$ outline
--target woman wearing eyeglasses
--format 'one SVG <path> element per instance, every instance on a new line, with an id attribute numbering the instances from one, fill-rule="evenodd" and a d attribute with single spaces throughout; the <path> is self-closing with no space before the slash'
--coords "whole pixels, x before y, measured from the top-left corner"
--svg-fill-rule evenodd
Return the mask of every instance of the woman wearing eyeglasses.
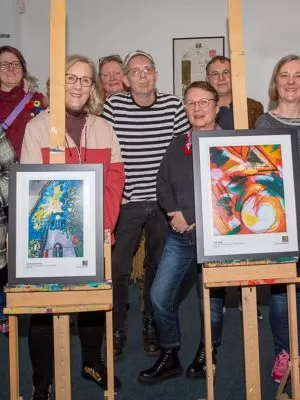
<path id="1" fill-rule="evenodd" d="M 33 77 L 28 74 L 26 62 L 20 51 L 13 47 L 9 46 L 2 46 L 0 49 L 0 124 L 2 124 L 12 112 L 20 103 L 26 95 L 29 95 L 26 103 L 20 113 L 12 122 L 10 120 L 4 127 L 8 137 L 15 151 L 17 160 L 20 159 L 21 148 L 26 124 L 37 114 L 44 108 L 44 96 L 40 93 L 36 91 L 37 81 Z"/>
<path id="2" fill-rule="evenodd" d="M 269 111 L 258 118 L 256 122 L 256 128 L 292 128 L 300 130 L 300 55 L 287 55 L 279 60 L 275 66 L 272 75 L 269 87 L 269 99 L 273 106 Z M 275 350 L 275 360 L 271 375 L 274 381 L 279 383 L 287 371 L 289 364 L 289 339 L 288 310 L 286 285 L 271 285 L 270 309 L 269 315 Z M 297 296 L 298 326 L 300 319 L 300 288 L 297 284 Z"/>
<path id="3" fill-rule="evenodd" d="M 35 91 L 36 80 L 29 76 L 27 69 L 25 60 L 21 53 L 16 48 L 9 46 L 2 46 L 0 49 L 0 131 L 6 132 L 5 139 L 8 138 L 14 150 L 16 159 L 19 160 L 26 123 L 33 118 L 41 109 L 45 108 L 43 102 L 43 95 Z M 3 313 L 3 307 L 5 307 L 5 297 L 3 289 L 7 282 L 7 270 L 5 253 L 6 245 L 7 213 L 7 198 L 5 202 L 5 207 L 1 208 L 0 229 L 2 230 L 0 243 L 0 254 L 4 255 L 0 268 L 0 332 L 8 332 L 8 326 L 7 319 Z M 19 114 L 13 114 L 19 107 Z"/>
<path id="4" fill-rule="evenodd" d="M 108 229 L 113 232 L 118 216 L 122 196 L 124 181 L 124 169 L 118 141 L 114 131 L 105 120 L 97 116 L 101 110 L 96 72 L 93 62 L 85 57 L 77 55 L 67 58 L 65 81 L 66 122 L 65 159 L 67 164 L 93 163 L 102 163 L 104 167 L 104 229 Z M 31 315 L 29 338 L 29 348 L 33 371 L 34 392 L 33 400 L 39 400 L 48 399 L 53 379 L 54 358 L 52 318 L 50 315 Z M 101 358 L 101 346 L 104 333 L 104 312 L 86 312 L 78 314 L 78 330 L 81 343 L 82 361 L 82 377 L 95 382 L 105 391 L 107 387 L 107 373 L 106 368 Z M 50 117 L 49 110 L 45 110 L 27 125 L 21 155 L 21 163 L 32 164 L 49 163 L 49 147 Z M 115 389 L 120 390 L 120 381 L 115 377 Z"/>
<path id="5" fill-rule="evenodd" d="M 169 217 L 170 229 L 151 292 L 151 298 L 161 353 L 159 358 L 151 368 L 140 373 L 138 380 L 142 383 L 158 383 L 166 379 L 182 375 L 182 368 L 177 354 L 181 344 L 178 311 L 180 303 L 194 282 L 198 279 L 201 308 L 201 335 L 200 344 L 193 362 L 189 366 L 186 371 L 186 378 L 205 378 L 205 356 L 201 274 L 197 275 L 198 269 L 196 253 L 194 191 L 193 176 L 193 164 L 191 134 L 192 130 L 220 130 L 221 128 L 215 123 L 219 109 L 217 92 L 209 83 L 201 81 L 192 82 L 185 90 L 184 99 L 186 112 L 193 129 L 186 134 L 175 137 L 168 148 L 162 161 L 157 178 L 157 195 L 159 204 Z M 216 349 L 220 344 L 221 340 L 223 316 L 223 290 L 211 290 L 211 310 L 213 357 L 215 363 Z"/>
<path id="6" fill-rule="evenodd" d="M 106 98 L 116 93 L 126 92 L 127 89 L 123 82 L 124 74 L 123 61 L 119 55 L 108 55 L 110 56 L 103 57 L 99 59 L 99 63 L 98 72 L 100 80 L 100 95 L 103 102 L 107 99 Z"/>

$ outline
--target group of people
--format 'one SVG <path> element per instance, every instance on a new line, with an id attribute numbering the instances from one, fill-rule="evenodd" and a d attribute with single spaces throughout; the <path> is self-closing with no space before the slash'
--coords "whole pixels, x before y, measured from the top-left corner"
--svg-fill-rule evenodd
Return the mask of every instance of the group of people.
<path id="1" fill-rule="evenodd" d="M 104 167 L 104 229 L 109 229 L 113 234 L 112 263 L 113 293 L 114 359 L 123 358 L 127 334 L 128 294 L 129 276 L 134 255 L 143 229 L 145 234 L 143 340 L 145 354 L 158 357 L 151 368 L 140 372 L 138 379 L 141 384 L 157 383 L 182 374 L 182 368 L 178 355 L 181 343 L 178 313 L 181 301 L 196 282 L 198 288 L 201 335 L 195 357 L 186 369 L 185 376 L 192 379 L 205 377 L 205 349 L 204 342 L 201 265 L 197 264 L 196 251 L 194 190 L 193 185 L 192 130 L 234 129 L 230 59 L 223 56 L 214 56 L 206 66 L 207 80 L 193 82 L 186 87 L 182 100 L 172 94 L 161 94 L 156 87 L 158 74 L 153 56 L 142 50 L 136 50 L 126 56 L 123 62 L 119 55 L 110 55 L 99 59 L 98 72 L 91 59 L 78 55 L 69 56 L 66 63 L 65 81 L 66 125 L 66 163 L 102 163 Z M 0 189 L 0 320 L 2 332 L 7 331 L 8 327 L 3 311 L 4 301 L 3 287 L 7 281 L 6 248 L 8 165 L 13 162 L 41 164 L 49 163 L 50 143 L 49 92 L 46 97 L 36 91 L 36 82 L 28 73 L 24 57 L 17 49 L 4 45 L 0 50 L 0 160 L 1 166 Z M 262 104 L 252 99 L 247 99 L 249 128 L 269 128 L 281 126 L 300 127 L 300 56 L 290 55 L 277 62 L 270 83 L 269 96 L 274 106 L 264 115 Z M 53 330 L 50 315 L 33 315 L 30 320 L 29 339 L 29 351 L 33 369 L 33 400 L 48 399 L 53 381 Z M 78 326 L 82 356 L 82 377 L 97 383 L 104 391 L 107 386 L 107 371 L 100 352 L 104 333 L 104 317 L 102 312 L 79 313 Z M 271 294 L 270 317 L 276 355 L 272 376 L 278 383 L 288 367 L 289 352 L 286 287 L 273 285 Z M 212 355 L 215 362 L 222 335 L 224 296 L 224 289 L 212 289 L 211 293 Z M 115 376 L 115 389 L 120 390 L 121 381 Z"/>

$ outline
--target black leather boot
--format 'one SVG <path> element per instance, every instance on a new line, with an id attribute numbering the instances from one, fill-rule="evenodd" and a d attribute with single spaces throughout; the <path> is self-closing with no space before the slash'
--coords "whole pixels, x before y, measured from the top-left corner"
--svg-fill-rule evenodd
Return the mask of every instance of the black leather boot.
<path id="1" fill-rule="evenodd" d="M 126 340 L 125 330 L 117 330 L 113 332 L 113 336 L 114 356 L 114 360 L 120 360 L 123 356 L 124 349 Z"/>
<path id="2" fill-rule="evenodd" d="M 194 359 L 190 365 L 188 367 L 186 371 L 186 378 L 192 379 L 205 378 L 206 376 L 206 368 L 205 349 L 205 345 L 201 343 L 200 343 L 196 354 Z M 214 347 L 212 351 L 212 356 L 213 364 L 216 364 L 216 359 L 217 351 Z"/>
<path id="3" fill-rule="evenodd" d="M 84 365 L 81 374 L 84 379 L 92 381 L 96 383 L 102 390 L 106 391 L 108 387 L 107 376 L 107 369 L 103 362 L 100 360 L 90 365 Z M 119 379 L 115 376 L 114 377 L 114 389 L 117 393 L 121 388 L 121 383 Z"/>
<path id="4" fill-rule="evenodd" d="M 177 356 L 177 349 L 161 349 L 160 355 L 158 359 L 155 363 L 152 368 L 143 371 L 139 374 L 138 379 L 139 382 L 145 384 L 152 384 L 159 383 L 167 379 L 174 377 L 180 376 L 182 373 L 182 368 L 179 360 Z"/>
<path id="5" fill-rule="evenodd" d="M 158 343 L 156 331 L 155 323 L 153 319 L 144 319 L 143 340 L 143 345 L 145 353 L 150 356 L 156 356 L 160 354 L 160 349 Z"/>
<path id="6" fill-rule="evenodd" d="M 34 388 L 33 394 L 31 400 L 50 400 L 50 395 L 52 386 L 51 386 L 50 382 L 44 381 L 39 384 L 36 384 L 36 386 Z"/>

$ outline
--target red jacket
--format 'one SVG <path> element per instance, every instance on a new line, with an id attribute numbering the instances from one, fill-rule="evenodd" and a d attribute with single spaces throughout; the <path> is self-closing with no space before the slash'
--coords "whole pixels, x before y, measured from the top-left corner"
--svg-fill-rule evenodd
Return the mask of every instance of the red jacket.
<path id="1" fill-rule="evenodd" d="M 65 155 L 67 164 L 92 163 L 102 163 L 104 168 L 104 229 L 108 229 L 113 232 L 119 213 L 120 206 L 125 178 L 124 169 L 118 140 L 112 127 L 103 119 L 94 115 L 88 115 L 81 137 L 81 142 L 79 151 L 70 136 L 66 133 L 66 140 Z M 28 164 L 45 164 L 49 163 L 50 155 L 50 115 L 48 109 L 41 112 L 38 116 L 27 124 L 21 154 L 21 163 Z"/>
<path id="2" fill-rule="evenodd" d="M 17 160 L 20 160 L 21 148 L 26 125 L 31 119 L 43 109 L 45 108 L 43 101 L 44 97 L 41 93 L 35 92 L 30 102 L 29 103 L 18 116 L 13 123 L 7 130 L 7 135 L 15 151 Z M 14 88 L 9 92 L 5 92 L 0 90 L 0 124 L 4 122 L 5 120 L 23 98 L 25 95 L 23 80 L 20 85 Z"/>

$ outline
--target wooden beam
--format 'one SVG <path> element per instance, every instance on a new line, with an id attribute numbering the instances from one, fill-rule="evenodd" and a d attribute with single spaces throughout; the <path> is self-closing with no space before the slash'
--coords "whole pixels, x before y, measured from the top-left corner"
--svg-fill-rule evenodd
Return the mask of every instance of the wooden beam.
<path id="1" fill-rule="evenodd" d="M 10 399 L 19 399 L 19 356 L 18 333 L 18 320 L 16 316 L 9 315 L 8 320 L 9 318 L 9 353 L 10 363 L 9 367 L 10 373 Z"/>
<path id="2" fill-rule="evenodd" d="M 53 313 L 52 308 L 74 305 L 79 307 L 84 304 L 86 304 L 86 298 L 90 299 L 87 304 L 92 305 L 104 304 L 109 305 L 112 303 L 112 290 L 79 291 L 63 291 L 33 292 L 7 293 L 7 308 L 11 309 L 18 307 L 22 308 L 25 307 L 43 307 L 48 308 L 48 313 Z"/>
<path id="3" fill-rule="evenodd" d="M 290 355 L 291 374 L 292 380 L 291 378 L 292 399 L 299 399 L 300 393 L 299 365 L 299 360 L 298 337 L 297 315 L 296 292 L 296 284 L 287 284 L 288 305 L 289 327 L 289 333 Z"/>
<path id="4" fill-rule="evenodd" d="M 55 369 L 55 396 L 57 400 L 71 400 L 71 376 L 70 353 L 70 335 L 69 328 L 70 322 L 69 313 L 64 315 L 54 315 L 53 319 L 54 333 L 54 347 Z"/>
<path id="5" fill-rule="evenodd" d="M 211 323 L 210 297 L 210 290 L 203 286 L 203 304 L 205 317 L 204 322 L 205 351 L 206 363 L 206 382 L 207 400 L 214 400 L 214 369 L 212 355 L 212 348 L 213 348 L 212 344 Z"/>
<path id="6" fill-rule="evenodd" d="M 229 41 L 230 50 L 232 85 L 233 104 L 234 124 L 235 129 L 248 129 L 247 97 L 246 94 L 245 71 L 245 63 L 244 56 L 245 56 L 243 40 L 243 29 L 242 6 L 242 0 L 228 0 L 228 19 Z"/>
<path id="7" fill-rule="evenodd" d="M 65 163 L 65 63 L 66 53 L 65 55 L 66 41 L 65 39 L 66 35 L 66 4 L 65 0 L 51 0 L 50 17 L 50 128 L 50 163 L 58 164 L 59 163 Z"/>
<path id="8" fill-rule="evenodd" d="M 236 286 L 240 286 L 240 282 L 247 281 L 249 286 L 254 286 L 261 280 L 265 280 L 267 284 L 271 284 L 276 283 L 276 279 L 286 278 L 291 279 L 296 279 L 296 263 L 289 263 L 285 264 L 273 264 L 233 267 L 207 268 L 204 269 L 205 279 L 206 283 L 212 283 L 216 284 L 219 282 L 226 282 L 226 287 L 229 282 L 234 282 Z"/>
<path id="9" fill-rule="evenodd" d="M 246 395 L 246 400 L 261 400 L 261 395 L 260 372 L 258 331 L 257 314 L 257 304 L 256 287 L 243 287 L 242 292 L 243 325 L 244 350 L 245 364 Z"/>

